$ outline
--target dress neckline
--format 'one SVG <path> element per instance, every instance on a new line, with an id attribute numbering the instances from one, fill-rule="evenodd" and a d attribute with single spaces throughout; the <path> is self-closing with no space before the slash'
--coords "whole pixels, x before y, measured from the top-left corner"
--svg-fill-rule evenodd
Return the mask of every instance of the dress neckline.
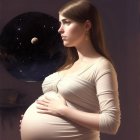
<path id="1" fill-rule="evenodd" d="M 105 57 L 102 56 L 98 58 L 95 62 L 82 67 L 82 68 L 79 69 L 79 70 L 72 73 L 66 74 L 62 74 L 62 72 L 60 71 L 57 72 L 58 76 L 60 76 L 62 78 L 67 77 L 80 75 L 81 74 L 93 66 L 97 65 L 100 61 L 101 60 Z"/>

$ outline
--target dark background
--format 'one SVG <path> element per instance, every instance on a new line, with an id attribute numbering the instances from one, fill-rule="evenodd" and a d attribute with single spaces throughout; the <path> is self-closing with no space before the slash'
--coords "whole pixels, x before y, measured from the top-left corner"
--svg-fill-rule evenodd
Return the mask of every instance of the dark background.
<path id="1" fill-rule="evenodd" d="M 107 44 L 113 58 L 118 74 L 119 87 L 121 106 L 122 118 L 122 122 L 119 130 L 116 136 L 112 136 L 102 134 L 102 140 L 140 140 L 140 101 L 139 103 L 140 97 L 139 93 L 140 85 L 140 44 L 140 0 L 91 0 L 96 6 L 98 8 L 103 19 Z M 38 11 L 46 13 L 58 18 L 57 12 L 61 5 L 69 0 L 0 0 L 0 32 L 5 24 L 13 18 L 18 15 L 25 12 L 34 11 Z M 9 138 L 9 140 L 16 140 L 16 138 L 12 137 L 14 138 Z M 4 139 L 0 139 L 1 140 L 6 140 Z M 7 134 L 8 136 L 8 131 Z"/>

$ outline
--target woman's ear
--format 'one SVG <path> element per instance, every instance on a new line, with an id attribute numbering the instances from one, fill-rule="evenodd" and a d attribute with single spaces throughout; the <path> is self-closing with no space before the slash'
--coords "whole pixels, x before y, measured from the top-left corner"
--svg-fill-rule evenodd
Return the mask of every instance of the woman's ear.
<path id="1" fill-rule="evenodd" d="M 92 25 L 90 20 L 86 20 L 85 23 L 85 28 L 87 32 L 90 30 Z"/>

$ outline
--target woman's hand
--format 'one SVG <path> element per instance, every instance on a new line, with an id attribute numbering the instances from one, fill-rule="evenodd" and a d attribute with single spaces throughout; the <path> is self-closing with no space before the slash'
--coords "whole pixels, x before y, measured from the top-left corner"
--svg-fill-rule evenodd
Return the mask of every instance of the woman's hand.
<path id="1" fill-rule="evenodd" d="M 50 93 L 48 93 L 43 95 L 36 100 L 36 104 L 37 110 L 38 113 L 49 114 L 57 116 L 58 116 L 62 115 L 60 114 L 61 110 L 65 108 L 66 106 L 67 108 L 65 100 L 62 96 L 52 92 Z"/>

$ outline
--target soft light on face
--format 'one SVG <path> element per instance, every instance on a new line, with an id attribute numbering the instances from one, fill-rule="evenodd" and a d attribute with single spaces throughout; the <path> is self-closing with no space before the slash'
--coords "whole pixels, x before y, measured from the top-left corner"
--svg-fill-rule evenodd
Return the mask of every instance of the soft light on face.
<path id="1" fill-rule="evenodd" d="M 64 46 L 69 47 L 77 47 L 82 44 L 85 39 L 86 35 L 86 31 L 85 24 L 82 24 L 70 19 L 65 17 L 61 15 L 59 15 L 60 27 L 58 31 L 61 35 L 63 42 Z"/>

